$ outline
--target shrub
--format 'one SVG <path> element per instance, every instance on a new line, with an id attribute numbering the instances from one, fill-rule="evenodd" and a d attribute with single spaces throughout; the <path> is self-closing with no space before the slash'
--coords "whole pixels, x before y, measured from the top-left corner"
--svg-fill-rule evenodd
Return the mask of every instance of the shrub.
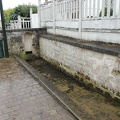
<path id="1" fill-rule="evenodd" d="M 111 7 L 110 12 L 110 16 L 113 16 L 113 9 Z M 105 16 L 107 16 L 107 8 L 105 7 L 104 17 Z M 102 15 L 102 11 L 100 11 L 99 16 L 100 18 Z"/>

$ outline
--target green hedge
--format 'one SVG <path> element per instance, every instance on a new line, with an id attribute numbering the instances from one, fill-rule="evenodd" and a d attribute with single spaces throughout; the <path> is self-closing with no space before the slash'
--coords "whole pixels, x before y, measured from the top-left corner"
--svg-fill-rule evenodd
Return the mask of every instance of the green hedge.
<path id="1" fill-rule="evenodd" d="M 113 9 L 111 7 L 110 12 L 110 16 L 113 16 Z M 107 16 L 107 8 L 105 8 L 104 16 Z M 99 16 L 100 18 L 102 15 L 102 11 L 100 11 Z"/>

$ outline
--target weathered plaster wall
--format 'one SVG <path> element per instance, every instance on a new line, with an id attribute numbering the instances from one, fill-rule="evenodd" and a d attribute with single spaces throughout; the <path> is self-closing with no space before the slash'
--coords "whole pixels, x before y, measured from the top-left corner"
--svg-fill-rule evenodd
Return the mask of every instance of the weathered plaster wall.
<path id="1" fill-rule="evenodd" d="M 88 50 L 77 47 L 71 45 L 56 41 L 52 40 L 49 40 L 45 38 L 40 38 L 40 50 L 41 56 L 45 59 L 58 67 L 64 71 L 75 77 L 76 79 L 85 83 L 97 89 L 99 88 L 103 92 L 104 90 L 104 93 L 109 93 L 112 97 L 120 99 L 120 58 L 115 56 L 104 54 Z"/>
<path id="2" fill-rule="evenodd" d="M 25 52 L 29 52 L 31 51 L 35 56 L 39 56 L 39 39 L 40 35 L 46 33 L 46 30 L 41 28 L 42 29 L 29 29 L 13 30 L 7 30 L 7 37 L 9 52 L 11 54 L 25 55 L 27 53 Z M 2 31 L 0 31 L 0 36 L 2 36 Z"/>
<path id="3" fill-rule="evenodd" d="M 7 33 L 8 39 L 9 52 L 13 54 L 26 54 L 27 50 L 26 47 L 27 46 L 30 44 L 31 44 L 31 48 L 29 49 L 32 49 L 27 51 L 33 51 L 32 52 L 33 54 L 37 56 L 39 55 L 39 51 L 38 44 L 39 46 L 38 42 L 37 35 L 35 32 L 25 31 L 23 32 L 17 32 Z"/>

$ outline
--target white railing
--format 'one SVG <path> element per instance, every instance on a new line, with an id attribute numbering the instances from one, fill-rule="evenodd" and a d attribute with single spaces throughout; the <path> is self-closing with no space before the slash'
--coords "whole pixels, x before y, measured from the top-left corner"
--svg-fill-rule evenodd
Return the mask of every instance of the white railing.
<path id="1" fill-rule="evenodd" d="M 21 28 L 25 29 L 26 28 L 31 28 L 31 23 L 30 18 L 26 17 L 21 17 Z"/>
<path id="2" fill-rule="evenodd" d="M 53 22 L 53 3 L 51 0 L 50 2 L 46 4 L 42 4 L 40 9 L 41 13 L 40 11 L 41 21 L 41 25 L 43 26 L 47 26 L 49 25 L 46 25 L 46 23 L 50 25 L 49 26 L 53 26 L 53 23 L 50 22 Z"/>
<path id="3" fill-rule="evenodd" d="M 118 0 L 85 0 L 83 3 L 83 18 L 86 19 L 98 19 L 102 18 L 100 19 L 108 18 L 108 19 L 112 18 L 116 18 L 120 17 L 119 14 L 120 16 L 120 1 Z"/>
<path id="4" fill-rule="evenodd" d="M 82 5 L 79 5 L 79 2 L 80 0 L 58 0 L 60 1 L 55 1 L 55 11 L 53 11 L 53 2 L 50 3 L 52 4 L 46 4 L 41 5 L 41 21 L 53 21 L 53 12 L 55 12 L 55 20 L 78 20 L 79 18 L 79 11 L 81 8 L 79 7 L 82 7 L 82 15 L 83 19 L 92 19 L 109 18 L 116 18 L 120 17 L 120 1 L 118 0 L 81 0 L 82 1 Z"/>
<path id="5" fill-rule="evenodd" d="M 11 20 L 9 24 L 8 29 L 18 29 L 19 27 L 18 20 Z"/>
<path id="6" fill-rule="evenodd" d="M 30 18 L 26 17 L 22 17 L 18 16 L 18 20 L 11 20 L 8 26 L 7 25 L 7 29 L 24 29 L 31 28 L 31 22 Z"/>
<path id="7" fill-rule="evenodd" d="M 55 9 L 56 13 L 56 20 L 78 20 L 79 5 L 79 0 L 67 0 L 63 1 L 57 2 L 57 0 L 55 4 L 56 8 L 55 7 L 56 11 Z"/>
<path id="8" fill-rule="evenodd" d="M 44 21 L 52 21 L 53 19 L 53 8 L 52 4 L 48 5 L 47 5 L 43 7 L 41 7 L 41 20 Z"/>
<path id="9" fill-rule="evenodd" d="M 50 2 L 48 3 L 50 4 L 42 4 L 42 6 L 39 2 L 39 16 L 38 16 L 40 23 L 39 21 L 39 26 L 48 28 L 48 32 L 56 34 L 58 34 L 66 36 L 84 39 L 90 39 L 86 35 L 86 30 L 89 31 L 95 31 L 99 32 L 95 29 L 99 29 L 102 31 L 102 29 L 107 30 L 105 29 L 109 29 L 109 31 L 115 29 L 120 29 L 120 0 L 54 0 Z M 91 37 L 92 41 L 93 40 L 97 38 L 93 38 Z M 97 39 L 99 39 L 100 38 L 100 34 L 99 36 Z M 95 37 L 97 36 L 96 34 Z"/>

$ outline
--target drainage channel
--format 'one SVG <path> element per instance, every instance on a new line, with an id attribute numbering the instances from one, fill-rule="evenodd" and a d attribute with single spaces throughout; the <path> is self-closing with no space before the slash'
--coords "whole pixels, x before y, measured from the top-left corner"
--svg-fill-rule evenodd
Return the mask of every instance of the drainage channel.
<path id="1" fill-rule="evenodd" d="M 68 102 L 67 107 L 71 107 L 70 111 L 74 114 L 78 116 L 76 117 L 79 118 L 83 120 L 119 120 L 120 118 L 120 106 L 112 101 L 111 101 L 106 98 L 80 83 L 79 84 L 74 81 L 76 80 L 68 76 L 56 68 L 52 65 L 41 58 L 37 59 L 31 60 L 26 61 L 34 68 L 38 71 L 40 75 L 45 77 L 46 84 L 48 84 L 48 88 L 49 87 L 53 88 L 54 92 L 55 95 L 56 93 L 61 100 L 60 96 L 61 97 L 66 99 L 60 101 L 64 102 L 62 101 Z M 58 91 L 62 93 L 57 94 Z M 64 95 L 64 97 L 61 96 Z M 44 79 L 43 80 L 44 82 Z"/>

